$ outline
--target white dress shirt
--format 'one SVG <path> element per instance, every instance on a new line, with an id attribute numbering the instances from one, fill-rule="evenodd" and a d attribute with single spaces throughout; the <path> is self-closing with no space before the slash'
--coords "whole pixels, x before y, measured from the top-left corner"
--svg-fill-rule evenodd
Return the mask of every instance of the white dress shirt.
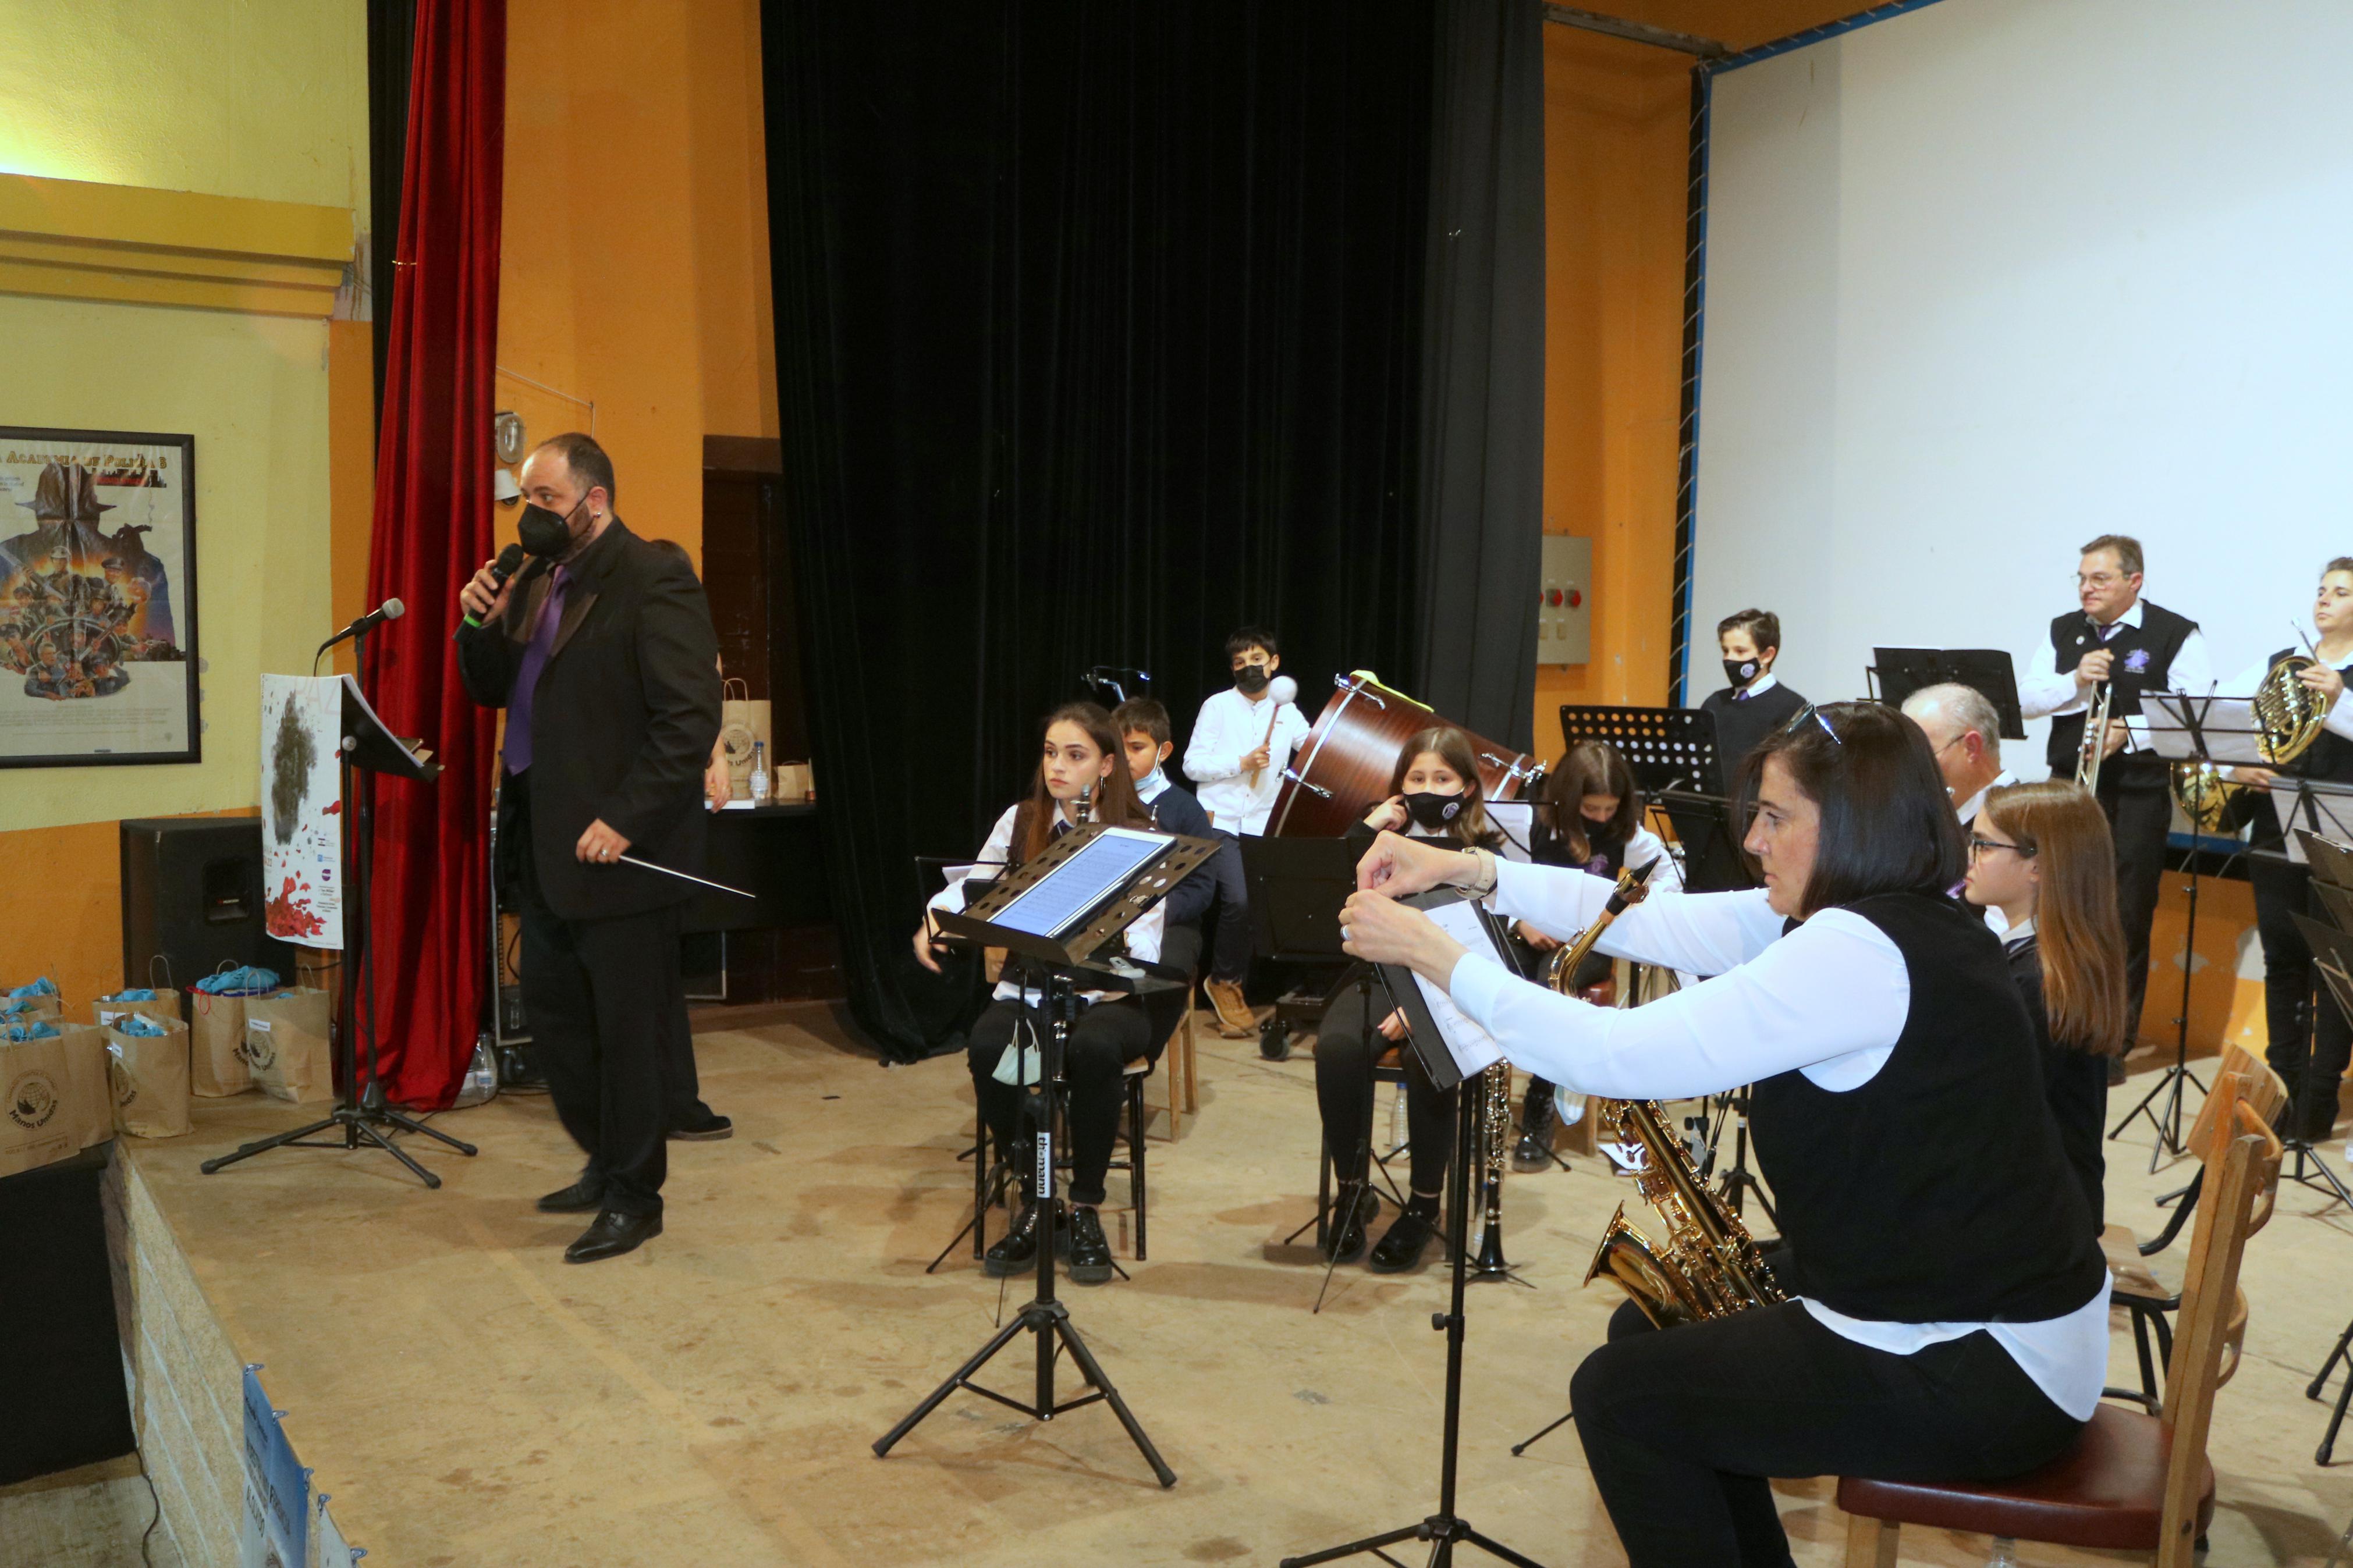
<path id="1" fill-rule="evenodd" d="M 1956 809 L 1957 817 L 1965 827 L 1974 821 L 1982 810 L 1986 797 L 1992 790 L 2011 785 L 2021 782 L 2006 768 Z"/>
<path id="2" fill-rule="evenodd" d="M 2064 671 L 2055 669 L 2059 656 L 2045 641 L 2013 659 L 2023 718 L 2087 714 L 2093 705 L 2076 688 L 2073 672 L 2081 657 L 2070 660 Z M 2202 630 L 2193 627 L 2168 666 L 2167 689 L 2203 696 L 2213 689 L 2211 658 Z M 2124 752 L 2147 749 L 2146 721 L 2139 715 L 2125 716 L 2128 735 Z M 2138 598 L 2110 626 L 2139 628 L 2143 623 L 2143 601 Z M 2083 654 L 2096 650 L 2087 640 Z"/>
<path id="3" fill-rule="evenodd" d="M 1184 754 L 1183 772 L 1198 785 L 1198 798 L 1216 829 L 1237 836 L 1262 834 L 1283 781 L 1282 773 L 1293 752 L 1311 730 L 1296 706 L 1285 702 L 1279 710 L 1270 710 L 1271 698 L 1251 699 L 1231 687 L 1209 697 L 1202 705 Z M 1271 759 L 1253 787 L 1240 759 L 1265 743 Z"/>
<path id="4" fill-rule="evenodd" d="M 1506 1058 L 1568 1090 L 1621 1099 L 1672 1100 L 1724 1092 L 1792 1069 L 1829 1092 L 1848 1092 L 1868 1082 L 1889 1059 L 1910 1014 L 1909 973 L 1894 942 L 1862 917 L 1840 908 L 1819 912 L 1787 936 L 1763 889 L 1654 897 L 1625 911 L 1601 938 L 1598 950 L 1640 962 L 1716 975 L 1638 1008 L 1600 1008 L 1524 981 L 1475 952 L 1458 963 L 1446 988 L 1462 1012 L 1492 1036 Z M 2031 1323 L 1909 1323 L 1851 1319 L 1807 1298 L 1799 1300 L 1826 1327 L 1852 1341 L 1900 1355 L 1985 1329 L 2052 1402 L 2076 1419 L 2089 1419 L 2105 1379 L 2109 1289 L 2105 1280 L 2092 1300 L 2065 1316 Z M 1494 905 L 1543 929 L 1579 929 L 1599 915 L 1611 889 L 1603 880 L 1573 870 L 1498 862 Z"/>
<path id="5" fill-rule="evenodd" d="M 993 827 L 976 860 L 956 876 L 953 868 L 945 887 L 927 901 L 930 908 L 960 912 L 967 904 L 966 883 L 975 879 L 986 885 L 1003 874 L 1010 859 L 1011 841 L 1019 804 L 1007 807 Z M 1126 949 L 1129 957 L 1146 963 L 1158 962 L 1164 921 L 1163 903 L 1159 901 L 1125 929 Z M 1000 979 L 992 994 L 995 1000 L 1022 1001 L 1035 1007 L 1042 1003 L 1042 993 L 1034 986 L 1025 990 L 1009 979 Z M 1082 992 L 1090 1002 L 1101 1001 L 1114 993 Z"/>
<path id="6" fill-rule="evenodd" d="M 1778 684 L 1778 678 L 1768 671 L 1759 675 L 1745 688 L 1735 689 L 1732 700 L 1737 701 L 1751 700 L 1773 689 Z"/>

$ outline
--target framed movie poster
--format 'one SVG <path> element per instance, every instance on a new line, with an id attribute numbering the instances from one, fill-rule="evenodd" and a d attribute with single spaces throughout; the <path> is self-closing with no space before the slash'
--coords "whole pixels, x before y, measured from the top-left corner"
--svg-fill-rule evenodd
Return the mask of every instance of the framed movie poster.
<path id="1" fill-rule="evenodd" d="M 192 436 L 0 426 L 0 767 L 193 763 L 200 760 Z"/>

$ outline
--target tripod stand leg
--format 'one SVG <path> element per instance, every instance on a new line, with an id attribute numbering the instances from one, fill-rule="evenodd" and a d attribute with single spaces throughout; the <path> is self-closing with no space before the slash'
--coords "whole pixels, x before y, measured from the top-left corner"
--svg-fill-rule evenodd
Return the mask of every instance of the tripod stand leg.
<path id="1" fill-rule="evenodd" d="M 464 1155 L 472 1156 L 479 1152 L 476 1147 L 428 1124 L 412 1118 L 396 1109 L 383 1106 L 373 1112 L 371 1119 L 385 1121 L 406 1131 L 423 1134 L 435 1139 Z"/>
<path id="2" fill-rule="evenodd" d="M 405 1151 L 396 1146 L 373 1127 L 362 1121 L 353 1121 L 351 1125 L 358 1134 L 397 1159 L 429 1189 L 438 1189 L 442 1184 L 439 1177 L 421 1165 Z"/>
<path id="3" fill-rule="evenodd" d="M 1282 1559 L 1279 1568 L 1303 1568 L 1356 1555 L 1368 1553 L 1385 1556 L 1382 1548 L 1405 1541 L 1422 1538 L 1423 1526 L 1418 1524 L 1395 1530 L 1375 1536 L 1304 1555 Z"/>
<path id="4" fill-rule="evenodd" d="M 911 1412 L 871 1447 L 878 1458 L 886 1457 L 893 1446 L 934 1411 L 955 1390 L 967 1384 L 969 1378 L 1023 1331 L 1033 1327 L 1026 1312 L 1017 1315 Z"/>
<path id="5" fill-rule="evenodd" d="M 1462 1539 L 1469 1543 L 1477 1546 L 1497 1559 L 1514 1565 L 1514 1568 L 1543 1568 L 1536 1562 L 1465 1526 L 1462 1531 Z"/>
<path id="6" fill-rule="evenodd" d="M 1053 1321 L 1053 1331 L 1078 1364 L 1088 1384 L 1099 1391 L 1155 1475 L 1164 1489 L 1174 1487 L 1178 1477 L 1168 1468 L 1067 1317 L 1058 1316 Z"/>
<path id="7" fill-rule="evenodd" d="M 1509 1450 L 1514 1457 L 1518 1457 L 1542 1438 L 1574 1418 L 1574 1411 L 1570 1410 Z"/>
<path id="8" fill-rule="evenodd" d="M 201 1173 L 208 1174 L 258 1154 L 338 1126 L 341 1119 L 335 1115 L 298 1129 L 240 1146 L 232 1153 L 203 1163 L 199 1168 Z"/>

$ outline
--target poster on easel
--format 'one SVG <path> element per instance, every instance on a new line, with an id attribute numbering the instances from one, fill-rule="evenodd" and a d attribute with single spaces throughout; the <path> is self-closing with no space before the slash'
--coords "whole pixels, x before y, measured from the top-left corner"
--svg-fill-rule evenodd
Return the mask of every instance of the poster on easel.
<path id="1" fill-rule="evenodd" d="M 0 768 L 111 764 L 201 762 L 191 436 L 0 426 Z"/>
<path id="2" fill-rule="evenodd" d="M 342 803 L 338 763 L 344 678 L 301 677 L 261 675 L 260 789 L 266 927 L 270 937 L 304 946 L 339 950 L 342 945 Z"/>

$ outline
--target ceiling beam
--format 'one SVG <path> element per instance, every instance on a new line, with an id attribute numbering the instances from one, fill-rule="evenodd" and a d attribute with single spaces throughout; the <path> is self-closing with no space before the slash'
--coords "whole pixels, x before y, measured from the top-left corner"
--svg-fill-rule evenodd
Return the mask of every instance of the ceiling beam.
<path id="1" fill-rule="evenodd" d="M 1734 52 L 1718 41 L 1561 5 L 1546 4 L 1543 9 L 1546 22 L 1604 35 L 1706 58 L 1723 58 Z"/>

